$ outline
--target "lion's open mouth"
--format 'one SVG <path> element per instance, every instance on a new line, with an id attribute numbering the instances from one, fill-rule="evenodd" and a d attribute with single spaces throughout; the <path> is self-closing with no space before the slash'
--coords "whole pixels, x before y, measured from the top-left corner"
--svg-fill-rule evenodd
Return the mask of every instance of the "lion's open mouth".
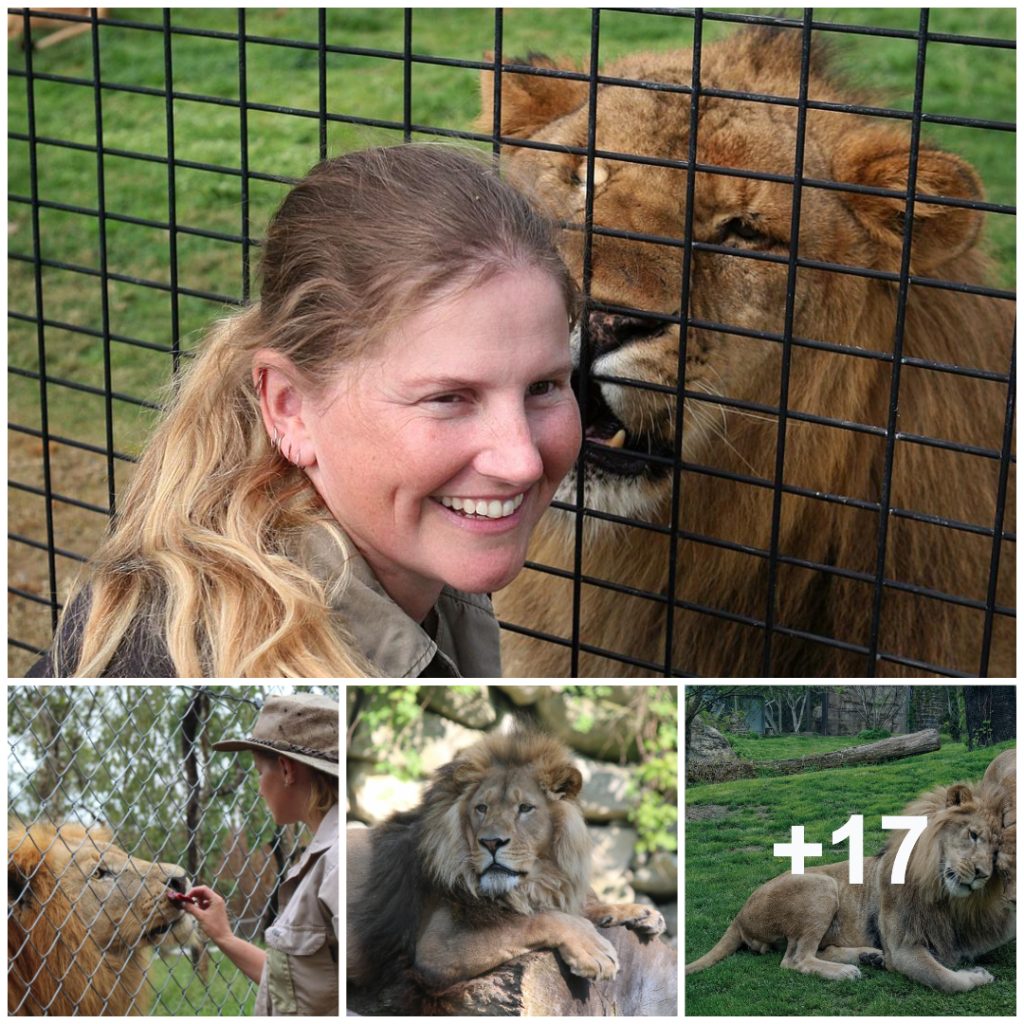
<path id="1" fill-rule="evenodd" d="M 651 435 L 631 432 L 614 414 L 604 399 L 598 382 L 590 379 L 585 395 L 581 393 L 580 375 L 575 371 L 572 376 L 572 386 L 577 397 L 583 419 L 584 451 L 587 464 L 610 474 L 625 476 L 654 475 L 666 472 L 671 466 L 663 460 L 672 458 L 672 451 Z M 660 457 L 653 459 L 645 457 L 644 453 Z"/>

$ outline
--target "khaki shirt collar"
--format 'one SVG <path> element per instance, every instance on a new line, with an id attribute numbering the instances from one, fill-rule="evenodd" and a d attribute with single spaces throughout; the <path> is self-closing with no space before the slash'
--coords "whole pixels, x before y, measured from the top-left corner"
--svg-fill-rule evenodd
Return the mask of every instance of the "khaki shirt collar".
<path id="1" fill-rule="evenodd" d="M 334 804 L 324 817 L 319 825 L 312 841 L 307 847 L 299 861 L 290 869 L 284 880 L 290 880 L 300 875 L 312 858 L 338 845 L 339 841 L 339 813 L 338 804 Z"/>
<path id="2" fill-rule="evenodd" d="M 326 529 L 313 529 L 303 539 L 303 563 L 325 587 L 332 610 L 336 613 L 339 625 L 347 630 L 367 660 L 377 668 L 383 678 L 427 677 L 500 677 L 499 630 L 489 598 L 444 587 L 434 609 L 436 625 L 433 636 L 393 602 L 350 540 L 346 539 L 346 553 Z M 347 575 L 347 580 L 339 587 L 336 582 Z"/>

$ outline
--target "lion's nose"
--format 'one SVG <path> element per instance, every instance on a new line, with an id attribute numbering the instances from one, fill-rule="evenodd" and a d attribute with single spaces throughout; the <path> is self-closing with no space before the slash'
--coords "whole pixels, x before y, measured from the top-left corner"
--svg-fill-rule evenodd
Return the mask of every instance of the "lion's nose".
<path id="1" fill-rule="evenodd" d="M 588 316 L 588 332 L 592 355 L 596 357 L 616 349 L 628 343 L 657 335 L 663 331 L 665 325 L 660 321 L 633 316 L 616 314 L 600 311 L 593 311 Z"/>
<path id="2" fill-rule="evenodd" d="M 479 838 L 479 843 L 495 857 L 498 850 L 510 842 L 508 838 L 487 837 L 489 838 Z"/>

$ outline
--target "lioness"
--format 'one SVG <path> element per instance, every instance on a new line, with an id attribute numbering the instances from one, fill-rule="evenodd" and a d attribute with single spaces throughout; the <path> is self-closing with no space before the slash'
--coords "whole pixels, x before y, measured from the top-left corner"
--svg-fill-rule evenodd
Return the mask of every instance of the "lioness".
<path id="1" fill-rule="evenodd" d="M 916 841 L 907 866 L 904 885 L 891 883 L 894 862 L 905 833 L 894 831 L 880 856 L 864 859 L 864 884 L 853 885 L 848 882 L 848 862 L 811 868 L 803 875 L 784 874 L 764 884 L 753 893 L 713 950 L 686 967 L 687 975 L 704 970 L 744 946 L 760 953 L 785 946 L 781 967 L 834 980 L 860 978 L 859 964 L 882 966 L 946 993 L 966 991 L 995 980 L 981 967 L 953 970 L 958 965 L 1002 944 L 1011 937 L 1013 912 L 1004 898 L 1004 882 L 993 869 L 1002 829 L 998 806 L 967 785 L 959 783 L 936 790 L 905 807 L 905 815 L 927 815 L 928 825 Z"/>
<path id="2" fill-rule="evenodd" d="M 899 122 L 836 109 L 807 109 L 802 162 L 797 166 L 802 32 L 758 27 L 702 48 L 697 116 L 691 110 L 692 54 L 688 51 L 630 56 L 603 68 L 595 103 L 596 135 L 592 140 L 589 82 L 503 71 L 500 113 L 504 163 L 574 225 L 564 233 L 563 251 L 578 280 L 589 274 L 588 351 L 577 353 L 584 431 L 584 526 L 581 566 L 576 564 L 576 515 L 554 508 L 534 535 L 529 568 L 495 598 L 500 619 L 559 639 L 574 637 L 574 573 L 584 576 L 579 598 L 580 675 L 661 674 L 667 667 L 708 676 L 919 674 L 941 669 L 980 672 L 993 540 L 1013 329 L 1011 302 L 928 285 L 925 279 L 984 284 L 987 270 L 978 246 L 983 215 L 961 204 L 983 197 L 979 175 L 960 158 L 924 144 L 917 153 L 914 208 L 907 208 L 910 132 Z M 504 671 L 511 676 L 566 676 L 571 665 L 568 645 L 505 631 Z M 816 105 L 863 102 L 830 71 L 815 33 L 806 92 Z M 1014 620 L 996 613 L 989 673 L 1014 675 Z M 483 74 L 481 128 L 493 126 L 493 79 Z M 995 604 L 1013 608 L 1013 571 L 1000 571 Z M 578 480 L 570 473 L 555 498 L 575 506 Z M 693 127 L 699 170 L 692 181 L 686 170 Z M 905 228 L 912 217 L 910 266 L 901 263 Z M 589 244 L 582 225 L 591 199 L 595 230 Z M 541 72 L 561 65 L 536 55 L 527 62 Z M 1012 566 L 1014 542 L 1006 540 L 1001 557 Z M 969 454 L 950 450 L 945 441 L 975 446 Z M 902 305 L 902 272 L 914 276 Z M 685 368 L 681 420 L 677 380 Z M 797 210 L 792 179 L 803 174 Z"/>

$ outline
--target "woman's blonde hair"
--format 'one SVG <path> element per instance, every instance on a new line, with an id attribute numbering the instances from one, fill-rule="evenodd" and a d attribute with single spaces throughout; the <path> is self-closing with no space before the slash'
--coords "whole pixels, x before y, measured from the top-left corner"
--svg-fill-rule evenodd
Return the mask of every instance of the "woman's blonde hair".
<path id="1" fill-rule="evenodd" d="M 328 607 L 347 581 L 322 584 L 294 559 L 295 543 L 309 528 L 320 527 L 344 549 L 345 539 L 305 475 L 276 452 L 266 434 L 253 381 L 253 353 L 266 347 L 287 356 L 314 395 L 333 380 L 344 362 L 378 342 L 398 323 L 431 304 L 509 269 L 538 268 L 551 274 L 562 287 L 570 317 L 575 311 L 575 287 L 556 249 L 553 226 L 480 155 L 453 146 L 416 144 L 367 150 L 320 162 L 287 196 L 269 225 L 261 254 L 261 300 L 213 327 L 141 458 L 110 535 L 92 559 L 85 582 L 90 598 L 79 651 L 66 675 L 100 676 L 132 632 L 161 636 L 178 676 L 253 677 L 350 677 L 376 674 Z M 62 665 L 58 639 L 53 661 Z"/>
<path id="2" fill-rule="evenodd" d="M 328 813 L 333 806 L 339 803 L 339 783 L 337 778 L 315 769 L 311 769 L 310 775 L 311 781 L 311 790 L 307 808 L 309 815 L 314 818 L 321 818 Z"/>

